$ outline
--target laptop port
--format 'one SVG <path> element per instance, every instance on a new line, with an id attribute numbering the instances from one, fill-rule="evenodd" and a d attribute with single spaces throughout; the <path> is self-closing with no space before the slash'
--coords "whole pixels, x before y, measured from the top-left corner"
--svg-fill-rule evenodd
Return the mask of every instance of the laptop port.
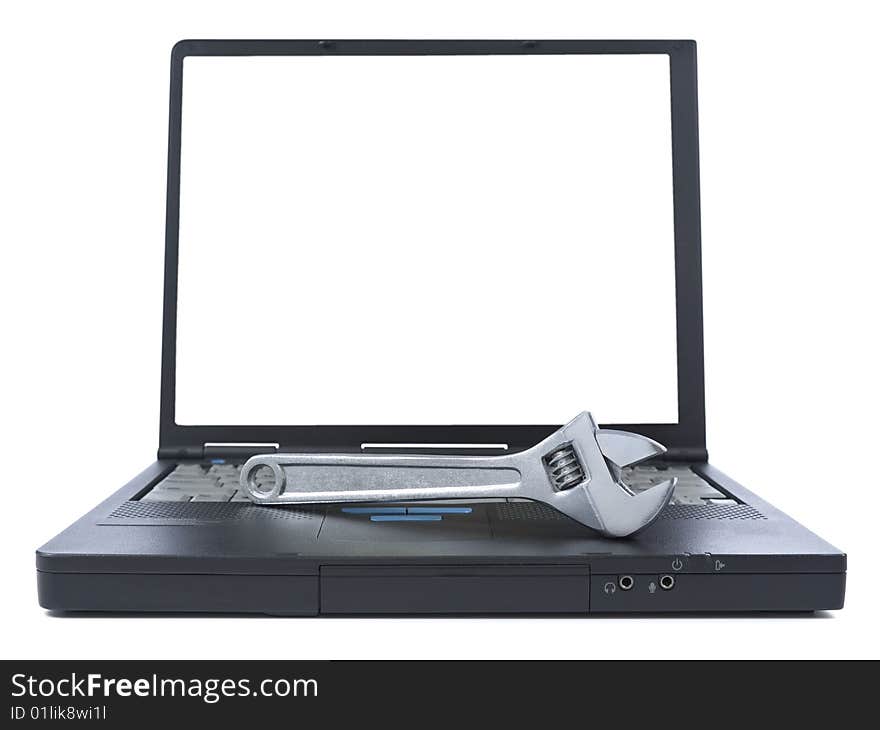
<path id="1" fill-rule="evenodd" d="M 634 580 L 631 576 L 627 575 L 619 576 L 618 584 L 621 589 L 625 591 L 631 590 L 634 584 Z"/>
<path id="2" fill-rule="evenodd" d="M 663 590 L 671 590 L 675 585 L 675 577 L 671 575 L 664 575 L 659 578 L 659 582 L 660 586 Z"/>

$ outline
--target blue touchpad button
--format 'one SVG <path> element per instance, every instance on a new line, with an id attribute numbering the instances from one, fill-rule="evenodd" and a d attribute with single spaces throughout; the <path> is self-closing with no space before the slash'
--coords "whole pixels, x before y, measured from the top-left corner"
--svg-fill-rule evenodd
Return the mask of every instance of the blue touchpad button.
<path id="1" fill-rule="evenodd" d="M 373 515 L 406 515 L 406 507 L 348 507 L 341 510 L 344 513 L 350 514 Z"/>
<path id="2" fill-rule="evenodd" d="M 414 507 L 407 507 L 408 514 L 437 515 L 468 514 L 472 513 L 472 507 L 466 507 L 443 506 L 431 507 Z"/>
<path id="3" fill-rule="evenodd" d="M 369 519 L 374 522 L 417 522 L 438 521 L 442 520 L 442 516 L 438 514 L 406 514 L 402 515 L 396 514 L 391 515 L 387 514 L 378 515 L 374 514 Z"/>

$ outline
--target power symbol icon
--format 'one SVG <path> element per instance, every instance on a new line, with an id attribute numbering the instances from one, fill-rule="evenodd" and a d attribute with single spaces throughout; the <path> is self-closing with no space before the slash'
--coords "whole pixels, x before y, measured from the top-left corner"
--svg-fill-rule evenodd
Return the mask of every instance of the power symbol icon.
<path id="1" fill-rule="evenodd" d="M 672 562 L 671 566 L 674 571 L 679 571 L 683 568 L 683 564 L 681 560 L 679 558 L 675 558 Z"/>

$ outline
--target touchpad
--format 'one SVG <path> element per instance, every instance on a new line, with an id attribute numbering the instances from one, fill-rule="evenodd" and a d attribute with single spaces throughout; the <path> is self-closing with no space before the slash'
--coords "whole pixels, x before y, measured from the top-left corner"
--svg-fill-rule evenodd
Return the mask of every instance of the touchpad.
<path id="1" fill-rule="evenodd" d="M 413 542 L 461 540 L 482 540 L 491 536 L 489 527 L 486 502 L 428 502 L 424 503 L 400 503 L 392 505 L 347 505 L 343 507 L 328 506 L 326 516 L 318 540 L 347 541 L 368 541 L 373 543 L 394 542 Z"/>

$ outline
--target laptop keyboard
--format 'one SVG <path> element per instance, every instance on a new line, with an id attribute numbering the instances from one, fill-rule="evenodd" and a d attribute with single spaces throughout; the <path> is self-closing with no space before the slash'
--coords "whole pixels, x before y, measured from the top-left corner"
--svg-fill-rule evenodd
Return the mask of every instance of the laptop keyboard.
<path id="1" fill-rule="evenodd" d="M 141 500 L 151 502 L 250 502 L 249 498 L 239 488 L 240 464 L 224 463 L 201 464 L 188 463 L 178 465 L 171 473 L 153 487 Z M 623 470 L 623 481 L 632 491 L 637 493 L 674 476 L 679 478 L 670 505 L 729 505 L 738 503 L 708 483 L 686 466 L 672 465 L 648 466 L 630 467 Z"/>
<path id="2" fill-rule="evenodd" d="M 707 504 L 726 505 L 737 504 L 737 501 L 713 486 L 685 465 L 668 465 L 653 466 L 649 465 L 626 468 L 623 470 L 622 481 L 634 492 L 639 493 L 674 476 L 678 480 L 670 503 L 672 505 L 703 505 Z"/>

